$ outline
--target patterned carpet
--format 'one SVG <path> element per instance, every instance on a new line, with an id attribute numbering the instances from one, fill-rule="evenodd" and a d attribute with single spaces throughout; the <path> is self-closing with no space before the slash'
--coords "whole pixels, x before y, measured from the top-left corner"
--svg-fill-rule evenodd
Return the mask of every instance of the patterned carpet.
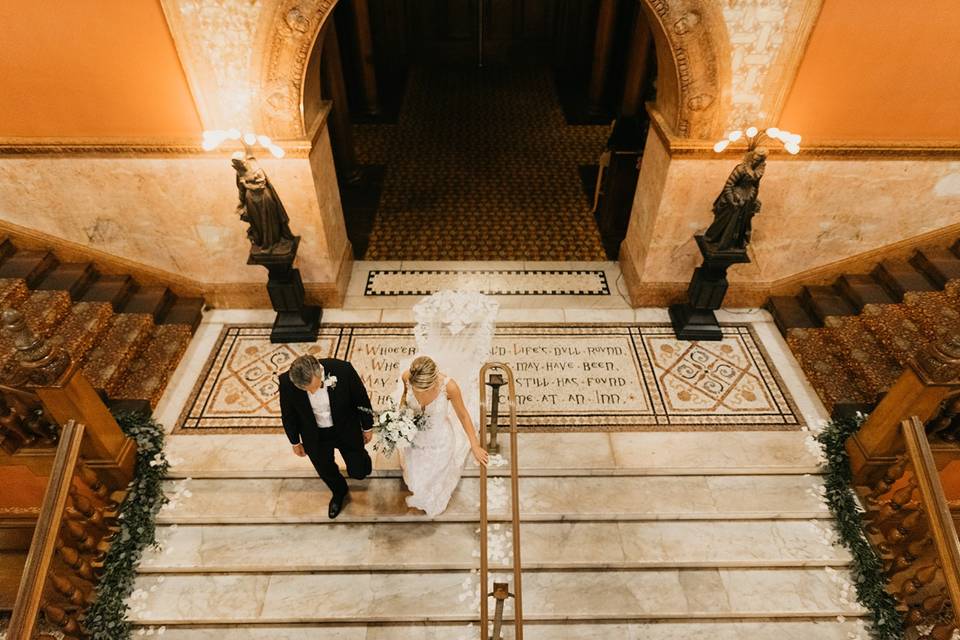
<path id="1" fill-rule="evenodd" d="M 606 260 L 595 221 L 589 212 L 577 166 L 594 163 L 603 151 L 608 133 L 608 126 L 567 126 L 555 94 L 550 70 L 545 67 L 458 69 L 411 67 L 403 105 L 397 124 L 361 124 L 353 126 L 358 157 L 363 164 L 388 166 L 380 204 L 365 258 L 371 260 Z"/>
<path id="2" fill-rule="evenodd" d="M 519 425 L 527 430 L 620 431 L 792 430 L 801 428 L 803 419 L 760 343 L 748 325 L 725 326 L 723 341 L 696 343 L 675 340 L 670 325 L 622 324 L 572 325 L 511 324 L 498 326 L 492 349 L 492 359 L 510 364 L 516 376 Z M 351 360 L 363 379 L 376 408 L 395 390 L 399 363 L 415 351 L 412 327 L 408 325 L 324 324 L 316 344 L 271 344 L 268 326 L 232 325 L 225 327 L 175 430 L 182 433 L 275 432 L 281 428 L 276 376 L 303 352 Z"/>

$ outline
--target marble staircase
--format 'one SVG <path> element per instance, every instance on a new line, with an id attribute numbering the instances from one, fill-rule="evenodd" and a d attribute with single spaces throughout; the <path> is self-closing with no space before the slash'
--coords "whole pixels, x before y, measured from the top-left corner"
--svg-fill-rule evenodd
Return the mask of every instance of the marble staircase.
<path id="1" fill-rule="evenodd" d="M 808 378 L 828 410 L 834 415 L 848 415 L 858 411 L 869 411 L 887 391 L 916 352 L 928 343 L 960 329 L 960 243 L 960 239 L 948 247 L 930 247 L 918 250 L 907 260 L 888 259 L 881 262 L 868 274 L 843 275 L 831 285 L 805 286 L 798 296 L 772 297 L 766 305 Z"/>
<path id="2" fill-rule="evenodd" d="M 94 386 L 112 400 L 156 406 L 172 373 L 176 367 L 201 319 L 204 300 L 193 297 L 178 297 L 166 286 L 143 286 L 129 276 L 104 274 L 89 263 L 60 262 L 50 251 L 19 249 L 8 239 L 0 237 L 0 308 L 19 309 L 35 333 L 47 339 L 51 345 L 64 347 L 75 361 L 81 362 L 85 374 Z M 0 362 L 9 363 L 13 350 L 10 338 L 0 335 Z"/>
<path id="3" fill-rule="evenodd" d="M 523 433 L 519 440 L 521 532 L 524 575 L 525 637 L 535 639 L 612 638 L 786 640 L 816 638 L 844 640 L 858 635 L 862 609 L 854 602 L 846 574 L 848 554 L 832 544 L 829 515 L 820 498 L 819 461 L 805 431 L 749 433 Z M 282 436 L 173 436 L 167 449 L 173 463 L 167 486 L 172 501 L 158 519 L 162 549 L 150 552 L 141 564 L 131 616 L 144 631 L 165 625 L 165 637 L 175 640 L 203 640 L 228 634 L 231 639 L 476 639 L 477 604 L 473 569 L 477 566 L 478 476 L 470 464 L 447 512 L 432 522 L 406 510 L 396 462 L 377 458 L 372 478 L 352 484 L 353 499 L 337 521 L 326 519 L 327 491 L 306 462 L 293 456 Z M 501 504 L 491 514 L 495 535 L 508 529 L 509 509 Z M 508 562 L 493 558 L 493 569 L 506 571 Z"/>

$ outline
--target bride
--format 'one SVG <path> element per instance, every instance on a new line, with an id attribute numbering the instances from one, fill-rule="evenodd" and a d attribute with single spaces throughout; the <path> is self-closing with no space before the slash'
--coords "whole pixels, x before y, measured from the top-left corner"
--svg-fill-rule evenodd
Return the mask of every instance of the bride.
<path id="1" fill-rule="evenodd" d="M 498 306 L 494 300 L 477 292 L 444 290 L 422 299 L 413 309 L 416 322 L 414 330 L 418 355 L 403 372 L 398 383 L 399 403 L 425 415 L 425 428 L 414 436 L 413 446 L 400 450 L 400 459 L 405 482 L 412 495 L 407 498 L 407 506 L 423 510 L 431 518 L 444 511 L 460 479 L 467 453 L 471 451 L 478 464 L 487 465 L 488 454 L 480 444 L 477 428 L 479 419 L 479 370 L 489 356 Z"/>
<path id="2" fill-rule="evenodd" d="M 401 405 L 406 405 L 425 416 L 425 429 L 416 435 L 413 446 L 402 451 L 403 476 L 408 489 L 414 494 L 406 498 L 408 506 L 425 511 L 432 518 L 444 511 L 454 490 L 459 482 L 467 448 L 479 464 L 487 465 L 488 455 L 480 443 L 472 420 L 468 412 L 459 386 L 456 381 L 442 374 L 433 360 L 427 356 L 419 356 L 402 375 L 404 387 Z M 454 418 L 460 424 L 455 427 Z"/>

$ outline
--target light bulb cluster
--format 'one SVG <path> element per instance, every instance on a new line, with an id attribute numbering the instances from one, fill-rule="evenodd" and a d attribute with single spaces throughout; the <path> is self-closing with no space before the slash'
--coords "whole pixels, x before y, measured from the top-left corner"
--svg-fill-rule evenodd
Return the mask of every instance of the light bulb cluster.
<path id="1" fill-rule="evenodd" d="M 767 138 L 780 141 L 787 152 L 793 155 L 799 154 L 800 149 L 801 135 L 771 126 L 761 133 L 757 127 L 751 126 L 744 130 L 736 130 L 729 132 L 725 138 L 719 141 L 713 146 L 713 150 L 718 153 L 723 152 L 729 145 L 746 137 L 749 149 L 753 149 L 762 139 Z"/>
<path id="2" fill-rule="evenodd" d="M 202 148 L 207 151 L 212 151 L 228 140 L 234 140 L 239 141 L 246 147 L 252 147 L 257 144 L 266 149 L 275 157 L 282 158 L 285 154 L 284 150 L 265 135 L 260 135 L 250 132 L 242 132 L 238 129 L 235 128 L 227 130 L 209 130 L 203 132 Z"/>

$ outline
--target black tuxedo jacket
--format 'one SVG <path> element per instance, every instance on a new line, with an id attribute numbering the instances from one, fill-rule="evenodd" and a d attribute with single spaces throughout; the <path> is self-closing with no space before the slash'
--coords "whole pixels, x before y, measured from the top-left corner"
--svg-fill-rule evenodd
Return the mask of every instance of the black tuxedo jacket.
<path id="1" fill-rule="evenodd" d="M 336 359 L 320 359 L 326 377 L 335 376 L 338 380 L 333 388 L 328 388 L 334 435 L 338 443 L 349 448 L 364 448 L 362 431 L 372 428 L 373 416 L 359 408 L 371 409 L 371 404 L 367 392 L 357 372 L 349 362 Z M 279 389 L 282 423 L 289 441 L 294 445 L 302 443 L 309 449 L 320 440 L 321 432 L 318 428 L 307 392 L 295 386 L 290 380 L 288 371 L 279 375 Z"/>

